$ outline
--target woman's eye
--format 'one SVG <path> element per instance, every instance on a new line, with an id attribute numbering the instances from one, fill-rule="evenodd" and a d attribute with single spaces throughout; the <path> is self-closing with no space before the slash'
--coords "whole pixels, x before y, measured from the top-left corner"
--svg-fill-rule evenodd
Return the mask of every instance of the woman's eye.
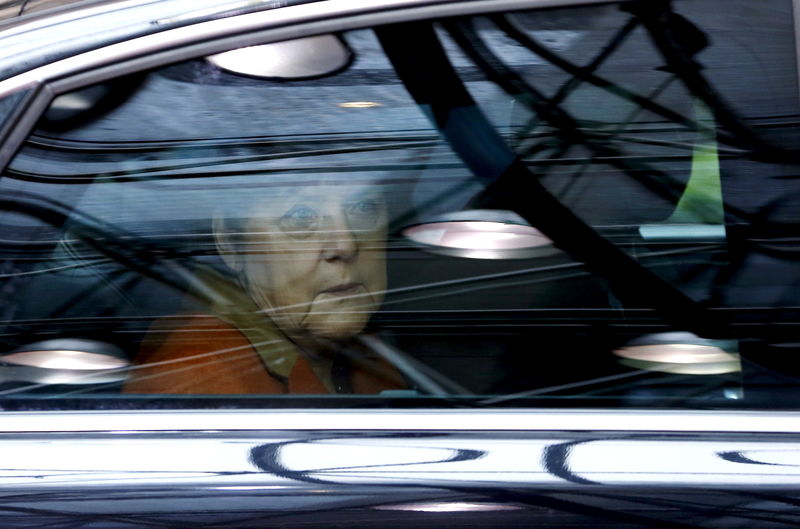
<path id="1" fill-rule="evenodd" d="M 311 231 L 317 228 L 319 220 L 319 216 L 316 210 L 308 206 L 301 205 L 293 207 L 280 218 L 279 223 L 280 227 L 285 231 Z"/>
<path id="2" fill-rule="evenodd" d="M 357 229 L 362 229 L 374 227 L 378 220 L 383 210 L 382 203 L 374 199 L 365 198 L 352 202 L 348 207 L 347 211 L 350 222 L 352 228 Z"/>

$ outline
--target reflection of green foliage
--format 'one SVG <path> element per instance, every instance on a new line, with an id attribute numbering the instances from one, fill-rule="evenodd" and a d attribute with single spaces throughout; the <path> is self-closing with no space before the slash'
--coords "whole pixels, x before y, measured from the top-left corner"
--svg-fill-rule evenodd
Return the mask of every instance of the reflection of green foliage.
<path id="1" fill-rule="evenodd" d="M 717 146 L 714 134 L 705 129 L 699 133 L 693 152 L 690 176 L 685 189 L 675 209 L 667 221 L 675 223 L 705 223 L 722 224 L 724 220 L 724 215 Z M 710 110 L 700 102 L 694 106 L 698 122 L 713 122 L 713 116 Z"/>

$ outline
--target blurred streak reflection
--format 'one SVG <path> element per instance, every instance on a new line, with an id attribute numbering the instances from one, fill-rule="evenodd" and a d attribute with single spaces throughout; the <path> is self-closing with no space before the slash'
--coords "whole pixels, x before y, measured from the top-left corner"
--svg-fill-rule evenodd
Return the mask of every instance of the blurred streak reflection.
<path id="1" fill-rule="evenodd" d="M 520 510 L 525 508 L 523 506 L 491 503 L 465 502 L 436 502 L 424 503 L 411 503 L 395 505 L 385 505 L 374 507 L 377 510 L 403 511 L 424 512 L 482 512 L 501 511 Z"/>
<path id="2" fill-rule="evenodd" d="M 629 366 L 650 371 L 695 375 L 710 375 L 732 373 L 742 371 L 736 343 L 732 341 L 720 340 L 706 340 L 688 332 L 672 332 L 645 336 L 632 341 L 626 346 L 614 350 L 614 354 L 620 358 L 620 362 Z"/>

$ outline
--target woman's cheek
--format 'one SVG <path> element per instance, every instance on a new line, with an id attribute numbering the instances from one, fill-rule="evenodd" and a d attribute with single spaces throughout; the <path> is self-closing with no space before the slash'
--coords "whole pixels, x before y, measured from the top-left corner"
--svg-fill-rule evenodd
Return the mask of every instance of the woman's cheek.
<path id="1" fill-rule="evenodd" d="M 364 263 L 366 270 L 361 271 L 370 292 L 375 305 L 374 310 L 378 309 L 382 302 L 387 288 L 386 261 L 386 253 L 385 249 L 376 249 L 365 253 Z"/>

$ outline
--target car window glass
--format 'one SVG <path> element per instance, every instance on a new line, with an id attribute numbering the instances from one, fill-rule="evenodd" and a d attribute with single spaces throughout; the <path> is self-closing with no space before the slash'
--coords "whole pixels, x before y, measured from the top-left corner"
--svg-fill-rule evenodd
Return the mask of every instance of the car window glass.
<path id="1" fill-rule="evenodd" d="M 202 57 L 131 75 L 57 96 L 0 179 L 4 206 L 0 219 L 4 245 L 2 303 L 4 395 L 130 398 L 135 396 L 242 395 L 287 402 L 299 395 L 354 397 L 380 405 L 492 405 L 697 406 L 765 405 L 794 407 L 790 392 L 776 400 L 775 389 L 795 384 L 790 367 L 798 302 L 795 276 L 797 75 L 790 1 L 770 0 L 754 10 L 747 1 L 734 1 L 722 17 L 705 0 L 687 0 L 670 5 L 633 2 L 416 22 L 346 32 L 335 36 L 352 55 L 349 61 L 313 77 L 281 78 L 231 72 Z M 771 34 L 768 47 L 762 30 L 739 31 L 750 16 Z"/>

